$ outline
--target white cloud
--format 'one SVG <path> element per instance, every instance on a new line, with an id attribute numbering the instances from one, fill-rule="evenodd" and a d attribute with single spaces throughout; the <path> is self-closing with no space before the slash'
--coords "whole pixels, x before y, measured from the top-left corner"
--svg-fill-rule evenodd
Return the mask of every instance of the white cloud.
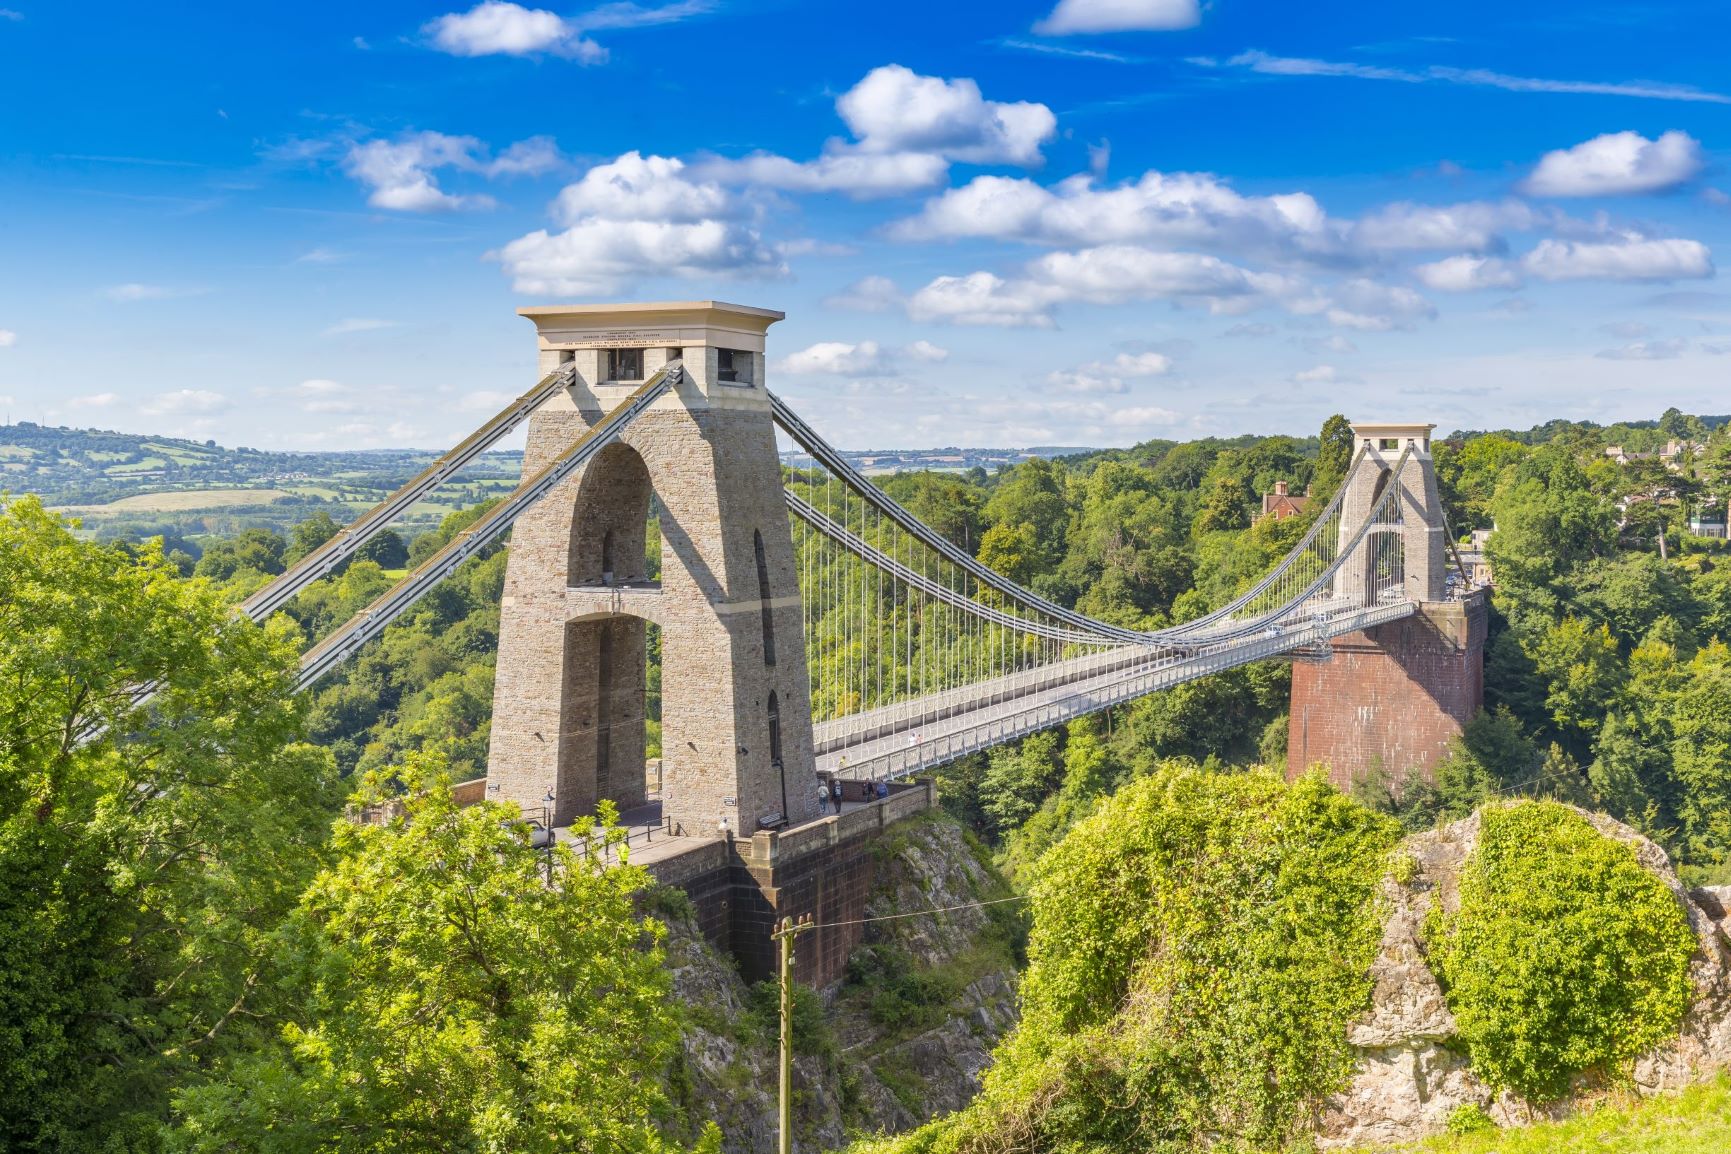
<path id="1" fill-rule="evenodd" d="M 186 388 L 154 395 L 141 405 L 141 412 L 150 415 L 171 415 L 212 414 L 227 410 L 232 405 L 228 397 L 212 391 Z"/>
<path id="2" fill-rule="evenodd" d="M 1460 255 L 1416 267 L 1413 272 L 1423 284 L 1434 290 L 1448 292 L 1461 292 L 1492 288 L 1511 288 L 1520 286 L 1521 280 L 1518 270 L 1500 258 Z"/>
<path id="3" fill-rule="evenodd" d="M 857 138 L 861 149 L 870 152 L 932 152 L 966 163 L 1034 164 L 1040 161 L 1040 146 L 1055 133 L 1056 118 L 1044 104 L 1029 102 L 1008 103 L 984 100 L 976 81 L 964 78 L 950 80 L 917 74 L 900 64 L 877 67 L 837 101 L 837 111 Z"/>
<path id="4" fill-rule="evenodd" d="M 1565 81 L 1509 75 L 1488 70 L 1431 66 L 1420 71 L 1307 58 L 1279 57 L 1252 49 L 1227 60 L 1224 65 L 1265 74 L 1291 76 L 1343 77 L 1409 83 L 1437 82 L 1524 92 L 1607 95 L 1692 102 L 1731 103 L 1731 97 L 1683 85 L 1642 82 Z M 1208 58 L 1191 58 L 1191 62 L 1210 68 L 1218 63 Z"/>
<path id="5" fill-rule="evenodd" d="M 1595 355 L 1600 358 L 1615 360 L 1650 360 L 1671 359 L 1679 356 L 1687 349 L 1687 341 L 1680 339 L 1671 339 L 1639 342 L 1613 349 L 1603 350 Z"/>
<path id="6" fill-rule="evenodd" d="M 372 189 L 368 202 L 375 207 L 412 212 L 439 211 L 492 206 L 492 199 L 484 196 L 457 196 L 441 190 L 432 170 L 445 167 L 472 168 L 481 145 L 475 138 L 428 131 L 407 134 L 395 141 L 375 140 L 353 146 L 343 162 L 346 173 Z"/>
<path id="7" fill-rule="evenodd" d="M 863 278 L 838 293 L 824 298 L 822 302 L 826 307 L 867 312 L 882 312 L 905 303 L 901 293 L 889 278 L 872 275 Z"/>
<path id="8" fill-rule="evenodd" d="M 1434 306 L 1420 294 L 1403 286 L 1390 286 L 1365 278 L 1352 278 L 1335 287 L 1330 297 L 1318 307 L 1311 301 L 1288 306 L 1301 313 L 1320 311 L 1334 326 L 1361 331 L 1382 332 L 1413 327 L 1417 321 L 1432 319 L 1437 315 Z"/>
<path id="9" fill-rule="evenodd" d="M 347 387 L 333 380 L 325 379 L 309 379 L 301 382 L 293 388 L 297 391 L 305 394 L 318 395 L 328 395 L 342 393 L 348 391 Z"/>
<path id="10" fill-rule="evenodd" d="M 322 335 L 333 336 L 378 330 L 398 326 L 401 322 L 372 318 L 347 318 L 325 329 Z"/>
<path id="11" fill-rule="evenodd" d="M 295 263 L 320 264 L 329 264 L 340 263 L 348 258 L 346 253 L 323 246 L 317 246 L 296 258 Z"/>
<path id="12" fill-rule="evenodd" d="M 1171 358 L 1156 352 L 1136 353 L 1119 353 L 1109 361 L 1096 361 L 1083 364 L 1071 369 L 1052 372 L 1046 378 L 1048 383 L 1061 391 L 1075 393 L 1098 393 L 1121 394 L 1129 391 L 1128 379 L 1163 375 L 1171 370 Z"/>
<path id="13" fill-rule="evenodd" d="M 1550 281 L 1597 279 L 1624 281 L 1653 281 L 1708 278 L 1715 273 L 1709 249 L 1700 242 L 1686 239 L 1651 239 L 1632 236 L 1608 242 L 1583 242 L 1545 239 L 1522 258 L 1521 265 L 1529 274 Z"/>
<path id="14" fill-rule="evenodd" d="M 1305 384 L 1324 383 L 1331 383 L 1339 380 L 1339 374 L 1333 366 L 1326 364 L 1320 364 L 1310 369 L 1295 372 L 1290 379 L 1295 383 Z"/>
<path id="15" fill-rule="evenodd" d="M 820 342 L 788 355 L 777 363 L 776 370 L 794 375 L 815 374 L 857 377 L 895 374 L 899 370 L 896 361 L 900 359 L 939 363 L 949 358 L 949 350 L 922 339 L 893 352 L 870 340 L 855 343 L 835 342 Z"/>
<path id="16" fill-rule="evenodd" d="M 749 226 L 733 218 L 738 212 L 727 192 L 715 183 L 689 180 L 682 161 L 632 152 L 592 169 L 562 191 L 552 207 L 555 220 L 567 227 L 561 232 L 536 231 L 512 241 L 496 253 L 517 291 L 536 294 L 587 293 L 608 294 L 648 277 L 772 276 L 786 271 L 776 255 Z"/>
<path id="17" fill-rule="evenodd" d="M 119 402 L 120 398 L 118 394 L 111 392 L 105 392 L 96 394 L 74 397 L 67 403 L 74 408 L 108 408 Z"/>
<path id="18" fill-rule="evenodd" d="M 0 348 L 6 348 L 14 346 L 17 340 L 17 335 L 15 331 L 8 329 L 0 329 Z"/>
<path id="19" fill-rule="evenodd" d="M 971 325 L 1052 327 L 1051 307 L 1069 300 L 1111 305 L 1153 299 L 1206 302 L 1213 312 L 1230 312 L 1291 290 L 1290 282 L 1278 275 L 1254 272 L 1205 254 L 1161 251 L 1130 245 L 1105 245 L 1082 250 L 1050 253 L 1031 262 L 1015 281 L 987 272 L 939 277 L 916 292 L 908 301 L 909 316 L 918 321 L 936 320 Z"/>
<path id="20" fill-rule="evenodd" d="M 837 151 L 806 162 L 766 153 L 756 153 L 737 160 L 710 159 L 702 162 L 699 170 L 731 183 L 755 185 L 801 193 L 840 192 L 858 199 L 897 195 L 942 184 L 949 170 L 949 160 L 933 153 L 865 153 L 854 151 Z"/>
<path id="21" fill-rule="evenodd" d="M 496 201 L 484 194 L 458 195 L 443 190 L 435 173 L 440 169 L 451 169 L 488 178 L 546 175 L 567 163 L 551 137 L 535 136 L 512 144 L 491 158 L 487 146 L 473 136 L 455 136 L 433 131 L 406 132 L 393 140 L 371 140 L 351 145 L 342 162 L 345 173 L 371 190 L 368 203 L 375 207 L 406 212 L 423 212 L 492 208 Z M 319 258 L 308 256 L 303 259 L 340 259 L 340 254 Z"/>
<path id="22" fill-rule="evenodd" d="M 1201 17 L 1199 0 L 1061 0 L 1046 18 L 1034 25 L 1033 31 L 1046 36 L 1142 30 L 1159 31 L 1186 29 L 1198 25 Z"/>
<path id="23" fill-rule="evenodd" d="M 491 55 L 521 56 L 547 54 L 573 59 L 585 64 L 605 62 L 607 50 L 581 34 L 581 29 L 552 11 L 528 8 L 501 0 L 486 0 L 467 12 L 442 15 L 422 28 L 439 50 L 458 56 L 475 57 Z"/>
<path id="24" fill-rule="evenodd" d="M 782 358 L 777 365 L 779 371 L 791 374 L 816 374 L 854 376 L 874 375 L 885 371 L 885 364 L 880 347 L 876 342 L 867 340 L 854 344 L 842 342 L 820 342 Z"/>
<path id="25" fill-rule="evenodd" d="M 613 161 L 593 167 L 576 182 L 565 187 L 554 202 L 553 216 L 560 224 L 573 225 L 591 216 L 614 220 L 641 220 L 686 223 L 699 222 L 731 213 L 729 193 L 716 182 L 694 182 L 685 176 L 686 165 L 678 159 L 656 156 L 645 157 L 633 149 Z"/>
<path id="26" fill-rule="evenodd" d="M 1531 229 L 1539 220 L 1530 207 L 1515 199 L 1498 202 L 1467 202 L 1443 206 L 1418 205 L 1406 202 L 1388 205 L 1359 219 L 1350 227 L 1351 240 L 1360 248 L 1381 252 L 1417 251 L 1457 249 L 1480 253 L 1499 249 L 1504 245 L 1498 231 L 1505 229 Z"/>
<path id="27" fill-rule="evenodd" d="M 24 20 L 24 14 L 16 10 L 0 8 L 0 19 L 15 22 L 19 22 Z"/>
<path id="28" fill-rule="evenodd" d="M 902 239 L 999 238 L 1058 245 L 1095 245 L 1121 243 L 1216 244 L 1243 249 L 1286 251 L 1329 251 L 1339 246 L 1322 207 L 1306 193 L 1246 198 L 1211 175 L 1149 171 L 1134 182 L 1104 188 L 1092 176 L 1076 175 L 1048 188 L 1023 178 L 982 176 L 929 200 L 918 215 L 892 225 L 892 235 Z"/>
<path id="29" fill-rule="evenodd" d="M 1322 338 L 1307 338 L 1302 341 L 1303 347 L 1308 351 L 1315 353 L 1355 354 L 1359 351 L 1357 345 L 1347 337 L 1337 333 Z"/>
<path id="30" fill-rule="evenodd" d="M 558 170 L 566 163 L 553 138 L 548 136 L 536 136 L 513 143 L 485 166 L 485 172 L 488 177 L 540 176 Z"/>
<path id="31" fill-rule="evenodd" d="M 918 321 L 945 321 L 958 324 L 1006 327 L 1054 327 L 1048 312 L 1053 302 L 1052 293 L 1026 281 L 1011 283 L 993 274 L 981 271 L 963 276 L 938 277 L 914 293 L 907 303 L 909 315 Z"/>
<path id="32" fill-rule="evenodd" d="M 951 163 L 1036 165 L 1042 161 L 1041 147 L 1056 131 L 1056 118 L 1046 105 L 1033 102 L 1000 102 L 985 99 L 976 82 L 966 78 L 947 79 L 921 75 L 899 64 L 876 67 L 835 103 L 854 140 L 830 140 L 817 160 L 801 161 L 761 152 L 740 159 L 706 158 L 696 166 L 700 174 L 732 184 L 749 184 L 798 192 L 840 192 L 861 199 L 931 188 L 943 182 Z"/>
<path id="33" fill-rule="evenodd" d="M 1668 131 L 1652 141 L 1630 130 L 1599 136 L 1571 148 L 1546 153 L 1524 184 L 1525 190 L 1534 195 L 1561 197 L 1612 195 L 1657 192 L 1676 187 L 1694 177 L 1703 166 L 1700 144 L 1681 131 Z"/>

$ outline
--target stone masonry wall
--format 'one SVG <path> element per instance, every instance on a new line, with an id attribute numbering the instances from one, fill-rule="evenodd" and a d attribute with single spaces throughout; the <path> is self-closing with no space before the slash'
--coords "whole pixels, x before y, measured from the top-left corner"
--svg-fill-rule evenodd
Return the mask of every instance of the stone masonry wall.
<path id="1" fill-rule="evenodd" d="M 1424 603 L 1413 617 L 1334 639 L 1332 657 L 1319 662 L 1296 662 L 1293 668 L 1287 773 L 1292 778 L 1318 763 L 1328 766 L 1331 782 L 1342 788 L 1378 772 L 1400 776 L 1413 771 L 1427 776 L 1465 724 L 1483 707 L 1483 664 L 1488 617 L 1482 593 L 1465 601 Z"/>
<path id="2" fill-rule="evenodd" d="M 689 377 L 623 432 L 619 449 L 601 455 L 520 517 L 513 530 L 502 608 L 488 781 L 492 796 L 538 807 L 549 787 L 557 792 L 556 823 L 570 822 L 599 795 L 593 728 L 600 706 L 585 657 L 595 648 L 567 637 L 574 607 L 592 617 L 594 598 L 572 593 L 572 562 L 595 549 L 594 524 L 614 527 L 616 550 L 635 544 L 619 522 L 619 506 L 647 513 L 636 489 L 585 481 L 605 461 L 619 479 L 637 472 L 620 464 L 624 452 L 639 458 L 662 509 L 662 588 L 632 593 L 631 608 L 662 626 L 664 811 L 676 828 L 692 834 L 756 832 L 761 822 L 785 816 L 796 825 L 817 815 L 799 589 L 767 399 L 759 388 L 730 389 L 717 400 Z M 579 385 L 531 417 L 524 469 L 539 469 L 567 448 L 631 390 L 594 387 L 582 378 L 587 361 L 579 352 Z M 763 539 L 777 662 L 766 662 L 756 539 Z M 624 690 L 641 654 L 626 667 L 615 652 Z M 641 750 L 633 767 L 619 766 L 619 776 L 641 775 Z M 771 733 L 771 693 L 779 734 Z M 771 764 L 779 745 L 781 766 Z"/>

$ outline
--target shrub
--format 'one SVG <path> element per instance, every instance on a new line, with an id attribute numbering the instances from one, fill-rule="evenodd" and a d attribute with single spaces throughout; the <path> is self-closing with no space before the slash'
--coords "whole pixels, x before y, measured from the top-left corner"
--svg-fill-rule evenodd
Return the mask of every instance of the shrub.
<path id="1" fill-rule="evenodd" d="M 1498 1130 L 1497 1124 L 1478 1103 L 1464 1103 L 1451 1111 L 1447 1124 L 1447 1132 L 1452 1135 L 1464 1136 Z"/>
<path id="2" fill-rule="evenodd" d="M 1175 1152 L 1229 1144 L 1258 1149 L 1276 1147 L 1300 1134 L 1323 1100 L 1345 1083 L 1353 1064 L 1345 1027 L 1371 1000 L 1368 970 L 1381 936 L 1377 888 L 1399 828 L 1310 775 L 1290 786 L 1269 772 L 1222 774 L 1169 764 L 1104 801 L 1041 860 L 1032 893 L 1034 921 L 1022 998 L 1024 1017 L 1015 1034 L 1000 1045 L 981 1097 L 965 1111 L 897 1141 L 896 1151 L 977 1154 L 1004 1149 Z"/>
<path id="3" fill-rule="evenodd" d="M 1554 802 L 1525 802 L 1482 810 L 1480 839 L 1460 878 L 1460 909 L 1452 916 L 1434 908 L 1425 927 L 1426 944 L 1475 1070 L 1487 1083 L 1542 1102 L 1563 1095 L 1575 1075 L 1596 1068 L 1611 1072 L 1674 1033 L 1691 997 L 1688 965 L 1697 943 L 1682 909 L 1664 883 L 1641 867 L 1631 847 L 1601 834 L 1579 812 Z"/>

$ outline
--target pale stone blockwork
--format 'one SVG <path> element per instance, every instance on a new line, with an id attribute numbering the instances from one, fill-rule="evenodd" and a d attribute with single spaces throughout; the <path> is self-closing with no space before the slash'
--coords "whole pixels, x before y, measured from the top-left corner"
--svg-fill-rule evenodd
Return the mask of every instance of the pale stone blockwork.
<path id="1" fill-rule="evenodd" d="M 800 595 L 763 372 L 764 332 L 782 313 L 712 302 L 652 305 L 547 307 L 520 310 L 537 325 L 542 372 L 574 362 L 575 385 L 531 416 L 524 469 L 534 470 L 554 458 L 642 382 L 603 379 L 610 366 L 635 364 L 613 350 L 640 350 L 644 378 L 679 357 L 685 377 L 589 464 L 538 503 L 513 528 L 503 599 L 488 791 L 537 813 L 551 790 L 558 825 L 591 811 L 602 797 L 628 807 L 643 798 L 644 621 L 662 628 L 663 812 L 677 828 L 698 835 L 727 829 L 750 836 L 766 819 L 816 817 L 810 714 Z M 644 531 L 652 492 L 661 514 L 660 588 L 644 582 Z M 765 623 L 773 630 L 774 663 L 766 661 Z"/>

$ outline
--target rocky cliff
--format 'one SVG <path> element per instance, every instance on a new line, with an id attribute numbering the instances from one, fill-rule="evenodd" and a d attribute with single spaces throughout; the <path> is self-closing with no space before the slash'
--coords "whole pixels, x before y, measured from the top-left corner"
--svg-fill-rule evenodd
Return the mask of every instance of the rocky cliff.
<path id="1" fill-rule="evenodd" d="M 936 811 L 892 826 L 874 848 L 875 875 L 866 917 L 892 919 L 870 924 L 842 984 L 808 996 L 796 1018 L 795 1133 L 803 1149 L 839 1149 L 854 1135 L 907 1130 L 942 1112 L 959 1109 L 973 1096 L 998 1038 L 1013 1024 L 1020 931 L 1016 902 L 928 916 L 922 912 L 1007 897 L 1010 892 L 985 855 L 950 818 Z M 677 997 L 688 1013 L 682 1061 L 673 1089 L 695 1125 L 712 1118 L 721 1127 L 728 1154 L 757 1154 L 775 1147 L 777 1046 L 772 988 L 754 990 L 743 982 L 731 960 L 711 948 L 675 899 L 658 912 L 670 927 L 667 951 Z"/>
<path id="2" fill-rule="evenodd" d="M 1455 1026 L 1441 987 L 1426 958 L 1420 931 L 1434 902 L 1450 913 L 1458 908 L 1458 879 L 1478 839 L 1479 817 L 1474 816 L 1404 842 L 1412 867 L 1383 882 L 1389 913 L 1378 957 L 1372 968 L 1375 990 L 1372 1009 L 1349 1027 L 1348 1039 L 1358 1052 L 1359 1066 L 1350 1086 L 1335 1098 L 1321 1120 L 1318 1137 L 1321 1147 L 1374 1146 L 1411 1141 L 1443 1130 L 1457 1107 L 1476 1104 L 1500 1124 L 1519 1125 L 1541 1116 L 1563 1116 L 1603 1095 L 1604 1085 L 1582 1078 L 1574 1095 L 1538 1110 L 1508 1094 L 1495 1095 L 1472 1073 L 1466 1055 L 1454 1044 Z M 1699 942 L 1690 970 L 1696 996 L 1676 1038 L 1636 1061 L 1632 1081 L 1641 1094 L 1677 1089 L 1731 1063 L 1731 886 L 1686 892 L 1660 847 L 1628 827 L 1601 815 L 1585 814 L 1601 832 L 1632 846 L 1642 866 L 1663 880 L 1685 909 Z"/>

